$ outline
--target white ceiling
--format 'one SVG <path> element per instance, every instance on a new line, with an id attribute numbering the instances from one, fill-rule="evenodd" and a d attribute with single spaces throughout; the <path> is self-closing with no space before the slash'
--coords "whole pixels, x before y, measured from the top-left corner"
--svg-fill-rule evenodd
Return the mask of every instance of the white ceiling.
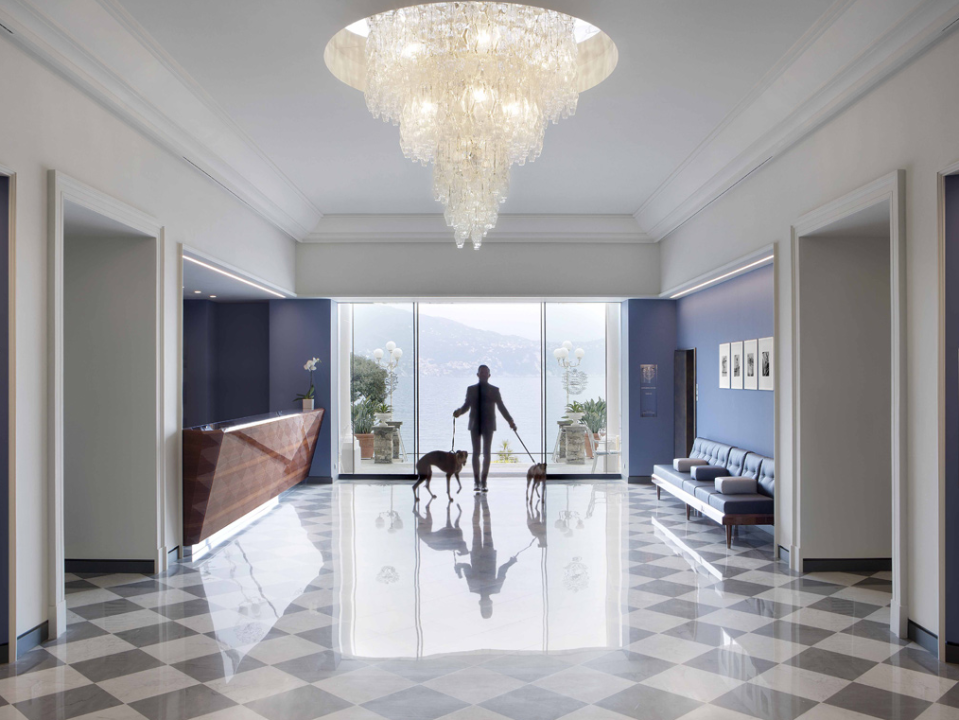
<path id="1" fill-rule="evenodd" d="M 543 155 L 536 163 L 513 170 L 511 191 L 499 223 L 487 241 L 647 242 L 661 239 L 765 163 L 789 148 L 959 25 L 959 0 L 537 0 L 536 4 L 579 16 L 606 31 L 619 47 L 619 66 L 605 82 L 582 94 L 577 115 L 548 129 Z M 321 242 L 451 240 L 430 192 L 431 170 L 405 161 L 399 149 L 397 129 L 371 118 L 360 93 L 334 79 L 322 60 L 324 46 L 339 29 L 358 19 L 413 0 L 69 0 L 0 0 L 0 23 L 9 30 L 0 39 L 18 43 L 151 138 L 204 172 L 294 239 Z"/>
<path id="2" fill-rule="evenodd" d="M 619 49 L 619 63 L 611 78 L 583 94 L 575 117 L 548 128 L 544 153 L 534 164 L 513 169 L 511 190 L 502 212 L 525 214 L 632 214 L 730 112 L 833 2 L 829 0 L 682 0 L 610 0 L 586 3 L 571 0 L 549 3 L 595 24 L 609 34 Z M 394 2 L 290 0 L 264 3 L 259 0 L 122 0 L 122 5 L 173 59 L 203 88 L 323 214 L 438 213 L 441 207 L 431 199 L 431 172 L 403 158 L 396 128 L 371 118 L 361 93 L 336 80 L 323 64 L 323 47 L 339 29 Z"/>

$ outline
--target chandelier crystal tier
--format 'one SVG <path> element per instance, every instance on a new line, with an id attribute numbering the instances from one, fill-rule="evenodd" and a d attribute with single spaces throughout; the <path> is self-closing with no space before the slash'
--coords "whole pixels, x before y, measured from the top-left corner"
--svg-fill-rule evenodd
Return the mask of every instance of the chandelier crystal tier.
<path id="1" fill-rule="evenodd" d="M 433 164 L 433 197 L 444 206 L 444 217 L 460 249 L 469 238 L 477 250 L 489 230 L 497 224 L 499 205 L 507 199 L 511 166 L 535 160 L 541 154 L 547 124 L 574 114 L 580 91 L 605 78 L 616 64 L 615 45 L 596 28 L 561 12 L 515 4 L 486 2 L 442 2 L 387 11 L 350 26 L 335 37 L 326 50 L 326 60 L 334 74 L 350 83 L 357 72 L 345 65 L 356 62 L 357 39 L 341 36 L 348 31 L 361 38 L 365 35 L 363 91 L 371 114 L 400 127 L 400 145 L 405 156 L 423 165 Z"/>

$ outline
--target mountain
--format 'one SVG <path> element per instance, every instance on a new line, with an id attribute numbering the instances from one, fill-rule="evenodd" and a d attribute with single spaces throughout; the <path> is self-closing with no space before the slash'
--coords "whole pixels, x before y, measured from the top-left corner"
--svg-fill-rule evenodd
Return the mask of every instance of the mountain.
<path id="1" fill-rule="evenodd" d="M 466 324 L 445 318 L 420 315 L 420 348 L 419 368 L 422 376 L 472 375 L 479 364 L 488 364 L 494 376 L 538 376 L 540 372 L 540 343 L 529 339 L 475 328 Z M 405 351 L 397 373 L 408 378 L 413 373 L 413 312 L 387 306 L 371 306 L 358 306 L 354 313 L 354 353 L 372 358 L 374 348 L 383 348 L 388 340 L 392 340 Z M 588 340 L 568 338 L 587 351 L 580 369 L 589 374 L 605 374 L 605 339 Z M 558 375 L 561 371 L 552 355 L 552 349 L 560 344 L 562 340 L 547 339 L 547 374 Z"/>

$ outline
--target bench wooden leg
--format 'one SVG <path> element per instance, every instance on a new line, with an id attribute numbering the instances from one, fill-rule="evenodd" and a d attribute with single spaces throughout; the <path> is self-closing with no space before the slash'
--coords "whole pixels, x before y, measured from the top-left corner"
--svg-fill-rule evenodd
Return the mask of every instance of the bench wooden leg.
<path id="1" fill-rule="evenodd" d="M 727 548 L 731 548 L 732 536 L 732 525 L 725 525 L 726 532 L 726 536 Z"/>
<path id="2" fill-rule="evenodd" d="M 657 485 L 656 487 L 657 495 L 657 500 L 660 500 L 661 498 L 661 487 Z"/>
<path id="3" fill-rule="evenodd" d="M 686 517 L 687 521 L 690 520 L 691 508 L 689 505 L 686 505 Z"/>

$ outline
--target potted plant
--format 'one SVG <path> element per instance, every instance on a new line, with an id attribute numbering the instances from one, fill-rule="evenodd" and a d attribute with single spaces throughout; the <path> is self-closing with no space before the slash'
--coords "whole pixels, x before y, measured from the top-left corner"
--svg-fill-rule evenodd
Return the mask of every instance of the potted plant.
<path id="1" fill-rule="evenodd" d="M 352 405 L 351 412 L 352 429 L 361 451 L 361 459 L 373 459 L 373 445 L 374 409 L 375 405 L 371 400 L 362 399 Z"/>
<path id="2" fill-rule="evenodd" d="M 573 401 L 566 406 L 566 413 L 565 417 L 574 425 L 582 419 L 585 413 L 585 408 L 583 404 L 577 401 Z"/>
<path id="3" fill-rule="evenodd" d="M 302 407 L 304 411 L 314 410 L 315 387 L 313 379 L 313 375 L 316 369 L 317 364 L 321 362 L 319 358 L 313 357 L 307 361 L 303 367 L 309 372 L 310 382 L 308 391 L 304 394 L 297 395 L 293 402 L 302 402 Z"/>
<path id="4" fill-rule="evenodd" d="M 600 438 L 600 432 L 606 425 L 607 403 L 601 397 L 594 400 L 588 400 L 583 403 L 584 413 L 582 420 L 588 430 L 593 436 L 594 441 L 593 445 L 598 445 Z M 587 456 L 592 457 L 592 447 L 587 443 Z"/>
<path id="5" fill-rule="evenodd" d="M 377 403 L 374 408 L 374 415 L 377 425 L 381 425 L 385 424 L 392 419 L 392 410 L 391 406 L 385 403 Z"/>

